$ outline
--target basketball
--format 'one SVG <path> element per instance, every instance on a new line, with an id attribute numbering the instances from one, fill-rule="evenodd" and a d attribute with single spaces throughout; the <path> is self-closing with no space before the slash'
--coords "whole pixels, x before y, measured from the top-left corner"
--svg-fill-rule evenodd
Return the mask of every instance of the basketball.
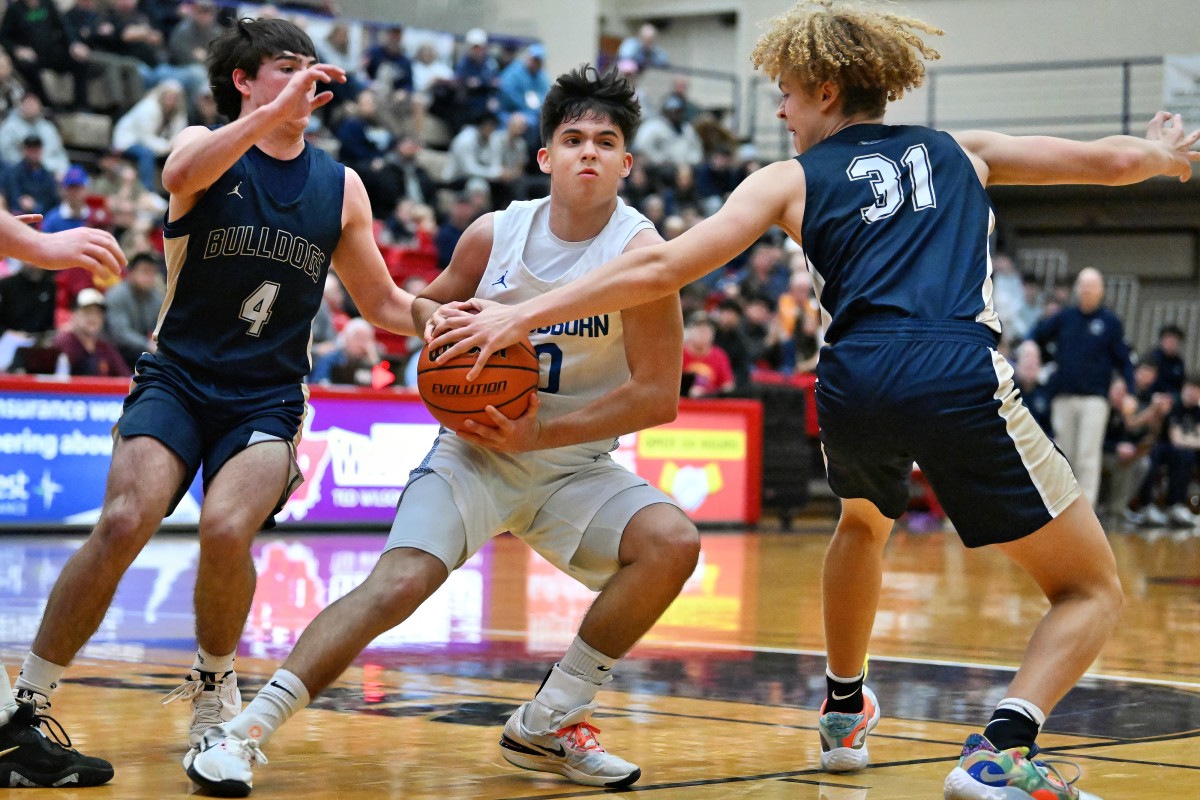
<path id="1" fill-rule="evenodd" d="M 539 375 L 538 358 L 528 339 L 493 353 L 476 379 L 469 382 L 464 378 L 476 361 L 478 348 L 442 364 L 433 361 L 445 347 L 431 354 L 428 345 L 423 349 L 418 362 L 418 390 L 423 401 L 436 420 L 449 429 L 457 431 L 468 418 L 489 426 L 494 424 L 485 411 L 486 406 L 491 405 L 509 418 L 516 418 L 526 411 L 530 395 L 537 390 Z"/>

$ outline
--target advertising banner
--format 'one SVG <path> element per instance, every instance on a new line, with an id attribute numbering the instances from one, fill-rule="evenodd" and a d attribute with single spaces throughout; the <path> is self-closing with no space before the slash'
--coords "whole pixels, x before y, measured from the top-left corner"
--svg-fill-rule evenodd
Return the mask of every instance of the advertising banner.
<path id="1" fill-rule="evenodd" d="M 0 528 L 72 525 L 91 526 L 99 516 L 112 448 L 112 428 L 120 415 L 127 382 L 105 379 L 45 380 L 0 376 Z M 388 526 L 410 471 L 421 463 L 437 435 L 438 426 L 416 395 L 388 390 L 350 390 L 313 387 L 297 459 L 305 480 L 275 519 L 280 525 L 372 527 Z M 696 522 L 750 524 L 758 520 L 761 482 L 761 406 L 750 400 L 683 400 L 675 422 L 623 437 L 613 458 L 674 498 Z M 198 477 L 166 524 L 191 527 L 198 521 L 203 495 Z"/>

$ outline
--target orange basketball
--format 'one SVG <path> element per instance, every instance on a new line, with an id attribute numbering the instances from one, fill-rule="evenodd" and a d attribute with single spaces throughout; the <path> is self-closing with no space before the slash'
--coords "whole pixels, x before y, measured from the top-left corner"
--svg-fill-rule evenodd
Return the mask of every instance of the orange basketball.
<path id="1" fill-rule="evenodd" d="M 427 345 L 422 351 L 418 363 L 418 390 L 423 401 L 435 419 L 451 430 L 458 430 L 468 418 L 486 425 L 493 425 L 484 408 L 490 404 L 509 418 L 517 418 L 527 409 L 530 395 L 537 390 L 539 379 L 538 358 L 529 340 L 525 340 L 493 353 L 475 380 L 468 382 L 464 378 L 476 361 L 478 350 L 474 349 L 445 363 L 437 364 L 433 360 L 444 348 L 431 354 Z"/>

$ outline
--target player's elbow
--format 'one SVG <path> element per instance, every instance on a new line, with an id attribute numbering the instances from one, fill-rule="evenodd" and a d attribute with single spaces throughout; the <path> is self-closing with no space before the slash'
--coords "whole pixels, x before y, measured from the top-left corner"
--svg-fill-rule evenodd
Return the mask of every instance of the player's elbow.
<path id="1" fill-rule="evenodd" d="M 647 424 L 643 427 L 647 428 L 674 422 L 678 415 L 679 396 L 677 392 L 658 392 L 644 407 L 648 416 Z"/>

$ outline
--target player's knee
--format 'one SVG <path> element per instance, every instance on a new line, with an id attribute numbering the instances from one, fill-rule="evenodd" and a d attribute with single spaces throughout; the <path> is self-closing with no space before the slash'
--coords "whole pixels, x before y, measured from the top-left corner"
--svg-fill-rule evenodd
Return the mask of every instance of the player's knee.
<path id="1" fill-rule="evenodd" d="M 104 510 L 92 538 L 94 543 L 113 553 L 116 558 L 125 553 L 131 558 L 139 552 L 158 526 L 159 519 L 134 503 L 117 500 L 108 505 Z"/>
<path id="2" fill-rule="evenodd" d="M 444 566 L 433 557 L 426 554 L 415 555 L 401 554 L 391 555 L 397 551 L 392 551 L 379 561 L 359 590 L 366 593 L 365 597 L 377 618 L 390 621 L 389 628 L 406 618 L 444 582 L 447 573 Z"/>
<path id="3" fill-rule="evenodd" d="M 648 537 L 641 552 L 651 554 L 653 558 L 662 562 L 664 567 L 681 574 L 686 579 L 694 570 L 700 554 L 700 536 L 695 525 L 681 513 L 672 516 L 669 520 L 655 527 Z"/>
<path id="4" fill-rule="evenodd" d="M 202 557 L 230 557 L 247 552 L 254 534 L 257 530 L 248 530 L 233 517 L 220 517 L 215 519 L 202 520 L 199 533 Z"/>

